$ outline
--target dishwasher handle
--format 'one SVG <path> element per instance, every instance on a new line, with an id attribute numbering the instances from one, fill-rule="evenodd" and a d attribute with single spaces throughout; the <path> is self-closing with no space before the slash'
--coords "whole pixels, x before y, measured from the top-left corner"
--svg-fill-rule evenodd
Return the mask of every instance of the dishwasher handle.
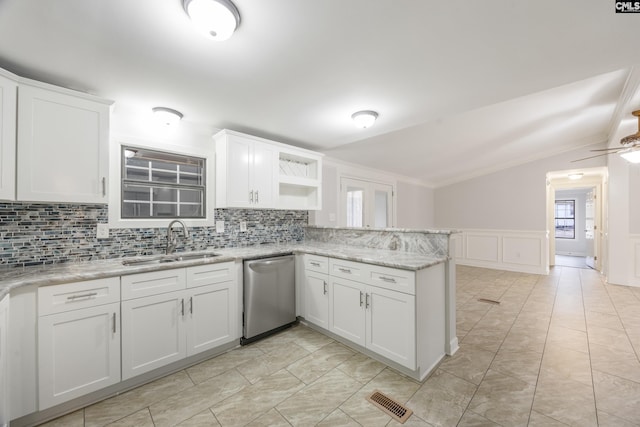
<path id="1" fill-rule="evenodd" d="M 278 268 L 283 264 L 294 262 L 294 255 L 286 255 L 284 256 L 271 258 L 252 260 L 246 261 L 246 262 L 250 268 L 257 271 L 261 270 L 266 271 L 270 271 Z"/>

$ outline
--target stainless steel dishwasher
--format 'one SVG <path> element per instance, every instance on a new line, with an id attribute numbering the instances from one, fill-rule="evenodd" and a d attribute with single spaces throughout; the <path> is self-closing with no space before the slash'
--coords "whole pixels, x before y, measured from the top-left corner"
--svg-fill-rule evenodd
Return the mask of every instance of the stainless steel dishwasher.
<path id="1" fill-rule="evenodd" d="M 296 322 L 295 297 L 295 259 L 294 254 L 274 257 L 250 260 L 244 261 L 244 304 L 242 345 L 249 343 L 285 328 Z"/>

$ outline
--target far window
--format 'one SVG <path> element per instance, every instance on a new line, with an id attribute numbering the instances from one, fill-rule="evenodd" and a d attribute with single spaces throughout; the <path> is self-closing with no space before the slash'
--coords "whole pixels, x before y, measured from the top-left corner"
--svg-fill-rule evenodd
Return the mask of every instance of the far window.
<path id="1" fill-rule="evenodd" d="M 575 200 L 555 200 L 555 238 L 575 239 Z"/>
<path id="2" fill-rule="evenodd" d="M 122 146 L 122 189 L 121 218 L 137 218 L 143 219 L 154 218 L 205 218 L 205 197 L 206 193 L 205 182 L 205 159 L 182 155 L 138 148 Z"/>

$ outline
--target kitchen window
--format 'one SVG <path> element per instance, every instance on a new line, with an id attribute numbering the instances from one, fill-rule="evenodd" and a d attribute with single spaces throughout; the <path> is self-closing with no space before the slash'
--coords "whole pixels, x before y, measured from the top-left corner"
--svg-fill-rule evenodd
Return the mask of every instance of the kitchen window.
<path id="1" fill-rule="evenodd" d="M 555 238 L 571 239 L 575 239 L 575 200 L 555 200 Z"/>
<path id="2" fill-rule="evenodd" d="M 203 158 L 132 147 L 121 146 L 122 169 L 121 190 L 121 218 L 126 219 L 177 218 L 192 219 L 201 219 L 206 217 L 206 183 L 205 174 L 207 161 Z"/>

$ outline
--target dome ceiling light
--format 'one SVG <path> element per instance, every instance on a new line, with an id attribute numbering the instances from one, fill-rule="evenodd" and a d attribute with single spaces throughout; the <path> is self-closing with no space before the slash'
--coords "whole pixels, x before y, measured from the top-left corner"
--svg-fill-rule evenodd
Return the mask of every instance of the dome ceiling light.
<path id="1" fill-rule="evenodd" d="M 240 23 L 240 16 L 238 11 L 234 4 L 228 0 L 183 0 L 183 6 L 185 11 L 197 28 L 208 37 L 219 42 L 230 38 Z"/>
<path id="2" fill-rule="evenodd" d="M 172 126 L 176 124 L 183 118 L 183 114 L 176 110 L 170 108 L 164 107 L 153 107 L 152 111 L 157 119 L 161 122 L 167 126 Z"/>
<path id="3" fill-rule="evenodd" d="M 353 114 L 351 117 L 356 127 L 361 128 L 367 128 L 372 126 L 375 122 L 378 116 L 377 112 L 369 110 L 362 110 L 364 111 L 359 111 Z"/>

